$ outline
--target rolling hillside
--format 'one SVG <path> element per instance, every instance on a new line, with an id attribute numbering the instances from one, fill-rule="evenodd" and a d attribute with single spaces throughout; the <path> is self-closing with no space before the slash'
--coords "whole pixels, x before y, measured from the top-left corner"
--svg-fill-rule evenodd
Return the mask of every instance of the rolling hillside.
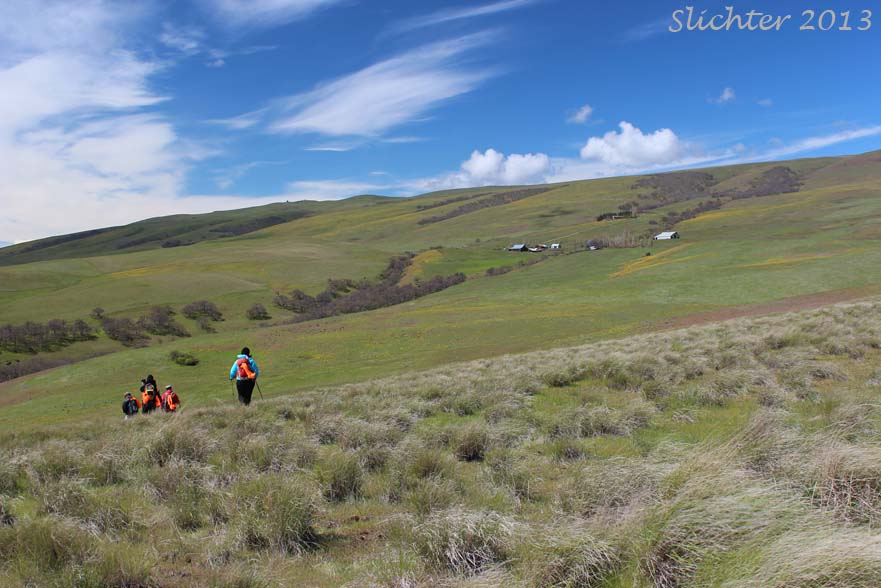
<path id="1" fill-rule="evenodd" d="M 265 369 L 264 390 L 270 396 L 460 361 L 609 338 L 691 322 L 860 297 L 881 291 L 881 165 L 878 152 L 858 156 L 777 162 L 536 187 L 500 187 L 438 193 L 407 199 L 361 197 L 337 203 L 303 203 L 195 217 L 173 217 L 111 230 L 58 244 L 58 238 L 4 249 L 0 270 L 0 323 L 86 319 L 96 305 L 109 316 L 138 318 L 152 305 L 167 304 L 178 310 L 187 303 L 206 298 L 216 303 L 226 319 L 213 325 L 217 334 L 203 333 L 194 321 L 177 316 L 192 338 L 153 337 L 149 347 L 131 350 L 103 337 L 41 356 L 75 359 L 95 358 L 0 385 L 0 424 L 12 427 L 37 421 L 54 422 L 110 410 L 111 402 L 149 371 L 173 382 L 195 403 L 213 402 L 229 394 L 224 374 L 232 351 L 248 343 Z M 464 284 L 396 306 L 291 325 L 294 314 L 272 306 L 273 295 L 296 288 L 316 295 L 331 278 L 375 278 L 394 254 L 417 253 L 403 281 L 464 272 L 469 278 Z M 675 227 L 683 239 L 642 247 L 573 252 L 588 240 L 640 235 Z M 282 214 L 285 207 L 299 218 L 237 236 L 199 239 L 218 226 L 246 225 L 251 220 Z M 537 255 L 505 252 L 504 246 L 522 242 L 562 242 L 563 252 L 523 268 L 517 262 L 541 259 Z M 617 211 L 629 202 L 638 206 L 638 218 L 597 222 L 599 214 Z M 177 367 L 166 359 L 171 350 L 191 352 L 202 361 L 197 367 Z M 259 324 L 244 318 L 245 309 L 256 302 L 266 305 L 273 318 Z M 117 245 L 138 228 L 153 236 L 131 252 Z M 93 394 L 71 396 L 69 390 L 99 374 L 101 384 Z M 167 236 L 198 241 L 188 246 L 161 247 Z M 28 355 L 1 352 L 0 361 L 28 360 Z M 513 271 L 487 278 L 486 269 L 511 266 Z"/>

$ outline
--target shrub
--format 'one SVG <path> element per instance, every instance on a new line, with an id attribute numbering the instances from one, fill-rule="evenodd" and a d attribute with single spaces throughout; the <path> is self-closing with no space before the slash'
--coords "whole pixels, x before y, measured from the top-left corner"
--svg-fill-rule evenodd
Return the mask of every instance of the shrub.
<path id="1" fill-rule="evenodd" d="M 267 320 L 271 318 L 265 306 L 259 303 L 256 303 L 247 309 L 246 313 L 246 317 L 250 320 Z"/>
<path id="2" fill-rule="evenodd" d="M 39 510 L 42 514 L 64 515 L 81 521 L 91 528 L 100 533 L 123 531 L 132 527 L 134 520 L 132 515 L 130 503 L 115 492 L 97 493 L 88 489 L 82 480 L 64 479 L 63 480 L 47 482 L 40 487 L 38 496 Z"/>
<path id="3" fill-rule="evenodd" d="M 605 580 L 617 570 L 621 563 L 620 557 L 615 548 L 609 544 L 599 540 L 585 532 L 577 532 L 567 536 L 553 538 L 544 545 L 540 545 L 534 557 L 541 558 L 542 563 L 536 579 L 536 585 L 545 588 L 592 588 L 601 586 Z"/>
<path id="4" fill-rule="evenodd" d="M 211 449 L 211 440 L 205 431 L 195 429 L 191 426 L 180 424 L 167 427 L 161 430 L 152 442 L 147 444 L 149 456 L 157 465 L 162 466 L 174 459 L 197 462 L 203 462 Z"/>
<path id="5" fill-rule="evenodd" d="M 363 484 L 363 472 L 356 456 L 348 453 L 337 453 L 330 456 L 320 463 L 318 469 L 318 475 L 322 488 L 322 492 L 326 499 L 337 502 L 352 498 L 357 498 L 361 496 Z"/>
<path id="6" fill-rule="evenodd" d="M 454 440 L 454 453 L 457 458 L 463 461 L 482 461 L 489 445 L 489 436 L 484 426 L 476 425 L 472 425 L 458 431 Z"/>
<path id="7" fill-rule="evenodd" d="M 489 565 L 507 561 L 511 554 L 511 544 L 515 529 L 515 524 L 500 514 L 489 512 L 469 512 L 455 510 L 435 515 L 414 529 L 413 543 L 415 548 L 431 567 L 467 575 L 477 574 Z"/>
<path id="8" fill-rule="evenodd" d="M 139 319 L 137 323 L 139 327 L 151 334 L 161 336 L 166 335 L 170 335 L 182 337 L 190 337 L 189 333 L 178 323 L 172 318 L 176 313 L 172 310 L 170 306 L 163 306 L 159 305 L 151 308 Z"/>
<path id="9" fill-rule="evenodd" d="M 7 455 L 0 454 L 0 495 L 14 496 L 19 494 L 22 489 L 22 472 L 18 466 L 10 462 L 10 457 Z"/>
<path id="10" fill-rule="evenodd" d="M 274 549 L 286 554 L 298 554 L 317 545 L 318 537 L 314 529 L 317 516 L 317 504 L 314 492 L 300 482 L 292 482 L 270 474 L 238 485 L 234 491 L 237 513 L 233 525 L 237 541 L 243 545 L 257 550 Z"/>
<path id="11" fill-rule="evenodd" d="M 187 318 L 194 320 L 204 317 L 212 321 L 219 321 L 223 320 L 223 316 L 217 307 L 215 303 L 207 300 L 202 300 L 185 305 L 182 310 L 182 314 Z"/>
<path id="12" fill-rule="evenodd" d="M 26 518 L 10 528 L 0 528 L 0 561 L 10 561 L 18 560 L 42 570 L 60 570 L 69 564 L 76 564 L 91 559 L 97 551 L 97 542 L 92 534 L 81 528 L 72 521 L 56 517 Z"/>
<path id="13" fill-rule="evenodd" d="M 208 317 L 202 316 L 197 319 L 197 324 L 201 330 L 207 333 L 216 333 L 216 330 L 211 323 L 211 321 Z"/>
<path id="14" fill-rule="evenodd" d="M 581 459 L 584 455 L 584 451 L 579 440 L 569 437 L 561 437 L 554 441 L 551 447 L 551 453 L 554 458 L 561 461 Z"/>
<path id="15" fill-rule="evenodd" d="M 447 455 L 438 450 L 426 448 L 419 448 L 409 454 L 406 464 L 406 473 L 410 476 L 419 479 L 433 477 L 442 477 L 447 475 L 451 472 L 452 466 Z"/>
<path id="16" fill-rule="evenodd" d="M 439 510 L 446 509 L 453 505 L 457 497 L 454 484 L 450 480 L 433 479 L 418 480 L 415 486 L 407 495 L 407 502 L 412 510 L 420 516 L 426 516 Z"/>
<path id="17" fill-rule="evenodd" d="M 112 318 L 108 317 L 101 320 L 101 326 L 108 338 L 118 341 L 124 345 L 129 346 L 135 346 L 143 344 L 148 337 L 143 331 L 142 326 L 127 318 Z"/>
<path id="18" fill-rule="evenodd" d="M 191 354 L 174 350 L 169 353 L 169 359 L 177 365 L 186 366 L 197 366 L 200 360 Z"/>
<path id="19" fill-rule="evenodd" d="M 11 526 L 15 522 L 15 518 L 12 513 L 9 507 L 8 499 L 0 493 L 0 527 L 5 526 Z"/>

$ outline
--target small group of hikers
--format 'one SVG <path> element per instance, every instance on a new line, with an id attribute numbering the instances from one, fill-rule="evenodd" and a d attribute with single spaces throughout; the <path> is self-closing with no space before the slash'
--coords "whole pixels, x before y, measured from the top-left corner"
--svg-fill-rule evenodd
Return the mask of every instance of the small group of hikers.
<path id="1" fill-rule="evenodd" d="M 160 394 L 158 385 L 152 374 L 141 380 L 140 392 L 141 396 L 140 400 L 127 391 L 122 407 L 126 420 L 140 413 L 147 414 L 157 410 L 168 413 L 176 413 L 182 403 L 171 385 L 166 385 L 164 393 Z M 250 403 L 259 373 L 259 369 L 251 354 L 250 349 L 246 346 L 237 357 L 230 370 L 229 379 L 236 382 L 235 386 L 240 404 L 247 407 Z"/>
<path id="2" fill-rule="evenodd" d="M 122 410 L 127 420 L 139 413 L 148 414 L 158 410 L 168 413 L 176 413 L 182 403 L 171 385 L 166 385 L 164 393 L 160 394 L 158 385 L 153 375 L 151 374 L 141 381 L 140 390 L 141 396 L 140 400 L 129 392 L 125 393 Z"/>

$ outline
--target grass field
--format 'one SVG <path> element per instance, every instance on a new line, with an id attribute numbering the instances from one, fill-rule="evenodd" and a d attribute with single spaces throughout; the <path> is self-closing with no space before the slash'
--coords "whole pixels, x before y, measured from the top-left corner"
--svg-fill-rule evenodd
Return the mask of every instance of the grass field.
<path id="1" fill-rule="evenodd" d="M 881 585 L 881 404 L 881 151 L 859 156 L 749 165 L 638 178 L 616 178 L 549 186 L 543 191 L 495 187 L 395 199 L 367 196 L 336 203 L 289 203 L 222 213 L 154 219 L 75 238 L 64 237 L 0 250 L 0 324 L 84 318 L 97 306 L 113 317 L 137 318 L 153 305 L 213 300 L 225 315 L 212 334 L 178 314 L 191 337 L 154 336 L 144 348 L 126 348 L 104 335 L 35 357 L 70 364 L 0 383 L 0 586 L 190 588 L 338 587 L 747 588 L 874 588 Z M 297 288 L 316 295 L 330 278 L 377 279 L 391 256 L 415 252 L 401 284 L 463 272 L 466 282 L 396 306 L 305 322 L 270 304 L 275 294 Z M 175 387 L 183 402 L 182 413 L 121 420 L 121 399 L 149 372 Z M 227 373 L 237 351 L 246 344 L 255 352 L 263 395 L 248 410 L 237 407 Z M 636 247 L 583 251 L 586 240 L 641 235 L 670 227 L 683 238 Z M 563 251 L 546 256 L 503 251 L 514 242 L 562 242 Z M 642 204 L 637 218 L 598 222 L 595 217 L 634 200 Z M 170 361 L 171 351 L 190 352 L 200 363 L 185 368 Z M 273 317 L 249 322 L 245 309 L 262 302 Z M 32 357 L 3 350 L 0 364 Z M 168 247 L 170 238 L 193 244 Z"/>
<path id="2" fill-rule="evenodd" d="M 8 429 L 27 428 L 36 423 L 59 423 L 115 410 L 115 400 L 151 371 L 199 405 L 226 400 L 230 395 L 225 375 L 236 350 L 249 344 L 266 373 L 261 382 L 267 397 L 285 396 L 318 386 L 350 382 L 461 361 L 624 336 L 731 309 L 761 307 L 771 302 L 827 293 L 835 300 L 881 293 L 881 170 L 870 156 L 786 162 L 786 166 L 803 174 L 799 192 L 738 199 L 675 225 L 684 238 L 671 242 L 655 242 L 650 249 L 614 249 L 566 254 L 577 240 L 629 231 L 635 234 L 661 226 L 649 224 L 668 213 L 695 206 L 692 198 L 643 212 L 638 218 L 596 223 L 595 216 L 646 190 L 632 177 L 571 183 L 526 198 L 422 226 L 416 221 L 461 206 L 461 201 L 443 204 L 451 199 L 505 191 L 500 188 L 442 193 L 404 200 L 368 198 L 322 210 L 304 218 L 238 237 L 215 239 L 189 246 L 0 266 L 2 322 L 86 317 L 94 306 L 104 307 L 110 316 L 136 316 L 152 304 L 182 305 L 205 297 L 216 302 L 225 315 L 215 334 L 202 334 L 194 321 L 180 320 L 194 336 L 186 339 L 156 338 L 147 349 L 127 349 L 105 339 L 71 346 L 62 353 L 73 360 L 111 351 L 106 355 L 0 385 L 0 425 Z M 329 277 L 375 277 L 390 256 L 407 250 L 420 251 L 404 281 L 462 271 L 470 277 L 466 283 L 403 305 L 294 325 L 283 324 L 294 315 L 270 305 L 274 292 L 297 287 L 316 293 Z M 774 163 L 710 170 L 720 190 L 736 190 L 752 184 Z M 513 241 L 563 242 L 564 252 L 530 267 L 517 268 L 517 262 L 534 256 L 501 250 Z M 244 318 L 244 310 L 257 301 L 266 305 L 274 317 L 262 328 Z M 197 367 L 178 367 L 167 359 L 171 350 L 191 352 L 202 362 Z M 486 269 L 506 265 L 516 268 L 502 276 L 484 277 Z M 0 352 L 0 362 L 22 357 Z"/>
<path id="3" fill-rule="evenodd" d="M 592 344 L 472 362 L 268 400 L 245 410 L 231 406 L 209 406 L 185 395 L 183 413 L 121 420 L 121 414 L 96 414 L 86 422 L 33 423 L 25 430 L 3 429 L 0 445 L 0 584 L 12 586 L 318 587 L 561 586 L 662 588 L 684 586 L 873 588 L 881 583 L 881 496 L 879 484 L 881 300 L 877 299 L 760 319 L 744 319 Z"/>

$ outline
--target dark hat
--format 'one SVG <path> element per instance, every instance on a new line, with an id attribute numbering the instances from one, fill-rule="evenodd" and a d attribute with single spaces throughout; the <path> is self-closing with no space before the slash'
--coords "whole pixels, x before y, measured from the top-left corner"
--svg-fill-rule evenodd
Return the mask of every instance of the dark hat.
<path id="1" fill-rule="evenodd" d="M 165 389 L 172 389 L 172 385 L 167 385 L 166 384 Z"/>
<path id="2" fill-rule="evenodd" d="M 130 397 L 133 395 L 129 392 L 126 392 L 124 396 L 126 397 Z"/>
<path id="3" fill-rule="evenodd" d="M 251 353 L 249 348 L 248 347 L 244 347 L 241 351 L 241 355 L 245 355 L 250 357 Z"/>

